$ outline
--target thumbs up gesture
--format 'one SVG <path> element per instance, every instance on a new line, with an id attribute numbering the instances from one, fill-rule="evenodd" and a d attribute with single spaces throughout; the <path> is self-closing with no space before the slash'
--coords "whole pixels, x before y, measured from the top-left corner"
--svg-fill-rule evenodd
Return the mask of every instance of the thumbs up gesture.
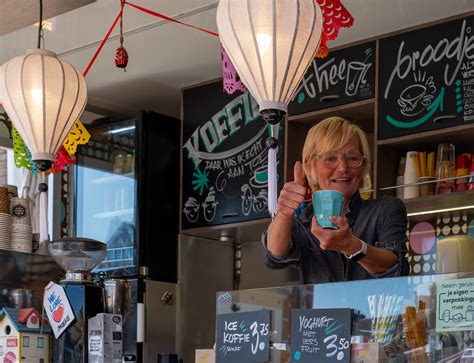
<path id="1" fill-rule="evenodd" d="M 278 201 L 278 209 L 277 213 L 284 216 L 288 217 L 292 217 L 295 211 L 298 207 L 304 200 L 306 192 L 305 179 L 302 165 L 298 160 L 294 166 L 294 180 L 285 184 L 280 194 Z"/>

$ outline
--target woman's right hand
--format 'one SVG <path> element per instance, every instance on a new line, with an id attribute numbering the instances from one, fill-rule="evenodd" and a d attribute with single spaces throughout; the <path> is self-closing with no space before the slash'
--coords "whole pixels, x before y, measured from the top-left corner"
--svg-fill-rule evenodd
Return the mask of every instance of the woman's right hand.
<path id="1" fill-rule="evenodd" d="M 294 166 L 294 181 L 284 184 L 282 191 L 280 193 L 278 200 L 278 207 L 277 214 L 287 217 L 291 218 L 298 207 L 304 200 L 306 193 L 306 188 L 304 180 L 304 176 L 302 164 L 298 160 Z"/>

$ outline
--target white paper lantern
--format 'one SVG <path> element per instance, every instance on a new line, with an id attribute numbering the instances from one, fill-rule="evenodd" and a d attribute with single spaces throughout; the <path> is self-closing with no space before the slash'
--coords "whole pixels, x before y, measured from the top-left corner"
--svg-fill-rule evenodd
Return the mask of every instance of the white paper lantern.
<path id="1" fill-rule="evenodd" d="M 293 96 L 319 45 L 322 33 L 323 19 L 321 9 L 315 0 L 220 0 L 217 11 L 217 24 L 221 42 L 236 69 L 240 77 L 260 106 L 260 110 L 273 109 L 280 110 L 286 113 L 288 104 Z"/>
<path id="2" fill-rule="evenodd" d="M 46 171 L 54 160 L 54 155 L 58 150 L 83 111 L 87 101 L 87 91 L 85 79 L 72 65 L 57 58 L 55 53 L 40 49 L 28 50 L 25 55 L 15 57 L 3 64 L 0 70 L 0 100 L 6 112 L 32 154 L 32 160 L 36 162 L 40 170 Z"/>
<path id="3" fill-rule="evenodd" d="M 321 9 L 315 0 L 219 0 L 216 19 L 221 42 L 244 84 L 257 101 L 262 118 L 272 126 L 270 136 L 267 140 L 268 154 L 268 208 L 271 216 L 275 216 L 277 209 L 277 169 L 278 124 L 287 112 L 287 108 L 319 46 L 323 27 L 323 19 Z"/>

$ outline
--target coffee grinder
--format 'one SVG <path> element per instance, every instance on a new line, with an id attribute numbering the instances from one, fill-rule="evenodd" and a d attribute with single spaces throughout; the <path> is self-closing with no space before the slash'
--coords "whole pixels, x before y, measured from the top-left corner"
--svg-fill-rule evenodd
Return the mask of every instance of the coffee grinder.
<path id="1" fill-rule="evenodd" d="M 76 319 L 59 338 L 54 341 L 54 362 L 75 363 L 83 363 L 88 362 L 88 319 L 99 313 L 105 312 L 104 305 L 104 295 L 102 287 L 92 281 L 90 271 L 103 261 L 107 253 L 107 244 L 91 239 L 73 237 L 49 242 L 48 247 L 49 252 L 54 261 L 62 267 L 65 272 L 65 277 L 60 283 L 63 287 L 70 303 Z"/>

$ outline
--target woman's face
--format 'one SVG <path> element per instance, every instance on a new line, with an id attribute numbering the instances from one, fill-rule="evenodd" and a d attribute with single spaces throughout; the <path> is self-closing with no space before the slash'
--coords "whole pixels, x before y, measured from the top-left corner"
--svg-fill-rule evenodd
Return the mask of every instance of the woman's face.
<path id="1" fill-rule="evenodd" d="M 319 190 L 335 190 L 344 193 L 346 202 L 357 192 L 361 181 L 363 171 L 364 163 L 357 167 L 351 167 L 347 165 L 346 158 L 351 157 L 359 157 L 362 155 L 360 151 L 358 139 L 354 138 L 340 149 L 323 154 L 312 160 L 310 166 L 311 178 L 317 181 Z M 325 161 L 334 161 L 338 165 L 332 166 L 328 165 Z"/>

